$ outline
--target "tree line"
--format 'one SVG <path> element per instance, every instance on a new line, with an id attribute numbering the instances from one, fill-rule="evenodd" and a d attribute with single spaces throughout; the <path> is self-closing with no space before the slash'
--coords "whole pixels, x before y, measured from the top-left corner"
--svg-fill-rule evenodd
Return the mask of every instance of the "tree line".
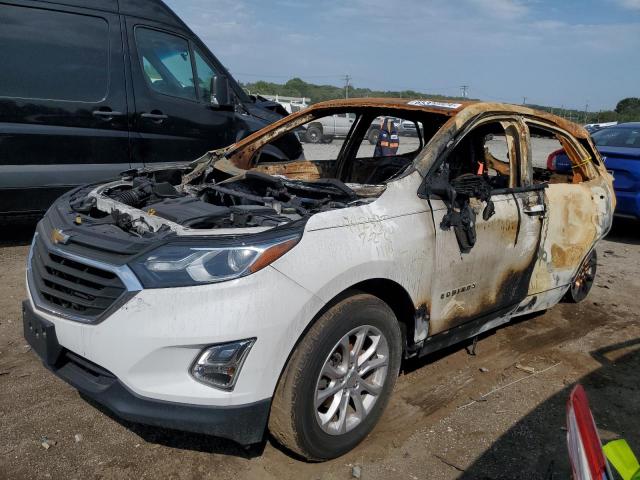
<path id="1" fill-rule="evenodd" d="M 299 78 L 293 78 L 282 84 L 264 81 L 259 81 L 241 84 L 250 94 L 274 95 L 310 98 L 312 103 L 345 97 L 346 91 L 345 87 L 340 87 L 333 85 L 318 85 L 306 82 Z M 546 111 L 568 119 L 577 123 L 599 123 L 616 121 L 621 122 L 640 121 L 640 98 L 630 97 L 619 101 L 614 110 L 588 112 L 581 110 L 538 105 L 527 105 L 533 108 Z M 353 86 L 349 86 L 348 95 L 352 98 L 380 97 L 395 98 L 422 98 L 456 100 L 462 100 L 462 97 L 431 94 L 409 90 L 392 91 L 388 90 L 375 90 Z M 466 100 L 481 100 L 470 98 Z"/>

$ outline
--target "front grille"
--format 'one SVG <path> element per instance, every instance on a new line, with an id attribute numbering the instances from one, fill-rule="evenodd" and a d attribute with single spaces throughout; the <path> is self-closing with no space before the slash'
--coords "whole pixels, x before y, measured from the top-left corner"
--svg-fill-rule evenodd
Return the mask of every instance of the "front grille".
<path id="1" fill-rule="evenodd" d="M 32 288 L 36 290 L 41 303 L 44 308 L 48 307 L 55 311 L 85 318 L 89 320 L 96 319 L 120 298 L 126 290 L 125 286 L 117 275 L 113 272 L 87 265 L 78 261 L 69 259 L 48 250 L 43 241 L 37 235 L 32 248 L 31 269 Z"/>

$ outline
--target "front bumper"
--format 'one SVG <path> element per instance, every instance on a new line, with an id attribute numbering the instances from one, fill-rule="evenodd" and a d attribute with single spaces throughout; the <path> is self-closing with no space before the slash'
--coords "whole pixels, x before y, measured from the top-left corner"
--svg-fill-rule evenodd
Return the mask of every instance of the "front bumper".
<path id="1" fill-rule="evenodd" d="M 245 445 L 261 442 L 265 431 L 271 400 L 267 399 L 247 404 L 235 406 L 219 406 L 195 405 L 164 401 L 140 396 L 128 389 L 114 374 L 66 349 L 59 344 L 55 331 L 55 325 L 34 312 L 29 301 L 25 300 L 23 306 L 24 337 L 39 356 L 45 366 L 59 377 L 77 389 L 80 393 L 106 408 L 122 419 L 134 422 L 192 432 L 207 434 L 229 439 Z"/>

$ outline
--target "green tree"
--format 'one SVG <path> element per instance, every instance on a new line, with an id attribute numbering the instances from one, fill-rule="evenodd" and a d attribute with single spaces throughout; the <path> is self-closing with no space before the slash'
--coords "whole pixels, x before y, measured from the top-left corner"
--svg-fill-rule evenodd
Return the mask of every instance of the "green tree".
<path id="1" fill-rule="evenodd" d="M 616 112 L 621 115 L 634 114 L 640 114 L 640 98 L 634 97 L 629 97 L 619 101 L 615 109 Z"/>

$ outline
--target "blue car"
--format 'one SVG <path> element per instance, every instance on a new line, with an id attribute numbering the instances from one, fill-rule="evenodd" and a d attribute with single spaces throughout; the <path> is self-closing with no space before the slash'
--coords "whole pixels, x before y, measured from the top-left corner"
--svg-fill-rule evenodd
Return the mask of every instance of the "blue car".
<path id="1" fill-rule="evenodd" d="M 640 220 L 640 122 L 632 122 L 609 127 L 594 133 L 592 137 L 605 162 L 605 166 L 614 175 L 614 188 L 617 199 L 615 214 L 619 216 L 630 217 Z"/>
<path id="2" fill-rule="evenodd" d="M 606 167 L 614 176 L 614 188 L 617 200 L 615 215 L 623 217 L 628 217 L 640 220 L 640 122 L 629 122 L 599 130 L 591 135 L 603 159 Z M 562 148 L 551 153 L 547 160 L 547 169 L 556 172 L 569 172 L 572 164 Z"/>

